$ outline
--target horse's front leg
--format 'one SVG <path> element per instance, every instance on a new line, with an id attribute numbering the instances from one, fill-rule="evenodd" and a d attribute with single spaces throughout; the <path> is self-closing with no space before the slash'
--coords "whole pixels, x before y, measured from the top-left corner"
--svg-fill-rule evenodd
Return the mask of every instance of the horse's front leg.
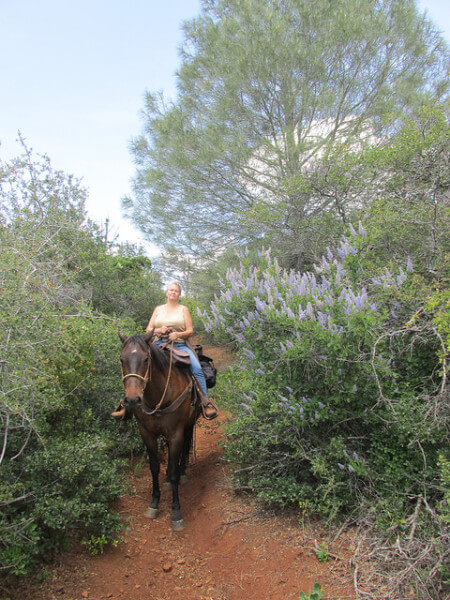
<path id="1" fill-rule="evenodd" d="M 180 458 L 183 446 L 183 429 L 180 429 L 169 441 L 168 474 L 172 490 L 172 527 L 174 531 L 178 531 L 184 529 L 184 523 L 181 515 L 178 489 L 180 478 Z"/>
<path id="2" fill-rule="evenodd" d="M 147 516 L 154 519 L 158 516 L 159 510 L 158 508 L 161 494 L 160 490 L 159 479 L 160 464 L 159 459 L 157 441 L 156 436 L 146 440 L 147 452 L 148 452 L 150 469 L 152 477 L 152 500 L 150 505 L 145 514 Z"/>
<path id="3" fill-rule="evenodd" d="M 184 437 L 183 444 L 180 461 L 180 483 L 184 483 L 187 481 L 186 470 L 187 465 L 192 444 L 194 424 L 187 426 L 184 431 Z"/>

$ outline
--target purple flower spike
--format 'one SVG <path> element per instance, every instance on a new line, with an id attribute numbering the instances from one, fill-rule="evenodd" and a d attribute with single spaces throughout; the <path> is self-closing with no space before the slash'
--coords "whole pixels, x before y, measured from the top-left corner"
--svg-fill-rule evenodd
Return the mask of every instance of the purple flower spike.
<path id="1" fill-rule="evenodd" d="M 254 353 L 252 351 L 245 348 L 242 348 L 242 352 L 243 352 L 245 356 L 253 360 L 257 358 L 256 357 Z"/>
<path id="2" fill-rule="evenodd" d="M 408 255 L 406 270 L 408 271 L 406 272 L 412 272 L 413 270 L 413 264 L 411 259 Z"/>

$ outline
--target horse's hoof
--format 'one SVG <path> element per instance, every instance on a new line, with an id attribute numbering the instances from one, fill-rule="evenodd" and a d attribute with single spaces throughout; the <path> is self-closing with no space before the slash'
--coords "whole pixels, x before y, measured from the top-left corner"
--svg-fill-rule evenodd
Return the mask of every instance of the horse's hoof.
<path id="1" fill-rule="evenodd" d="M 155 508 L 149 507 L 144 514 L 151 519 L 156 519 L 159 513 L 159 509 Z"/>
<path id="2" fill-rule="evenodd" d="M 186 474 L 184 474 L 180 476 L 180 484 L 183 484 L 187 482 L 188 480 L 188 478 Z"/>
<path id="3" fill-rule="evenodd" d="M 172 521 L 172 530 L 177 532 L 180 531 L 184 530 L 185 527 L 183 519 L 176 521 Z"/>

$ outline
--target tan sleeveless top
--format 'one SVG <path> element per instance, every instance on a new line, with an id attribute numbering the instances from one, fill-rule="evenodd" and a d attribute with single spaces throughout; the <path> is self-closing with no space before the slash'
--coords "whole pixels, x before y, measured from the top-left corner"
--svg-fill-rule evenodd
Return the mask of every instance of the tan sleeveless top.
<path id="1" fill-rule="evenodd" d="M 184 311 L 184 306 L 180 304 L 175 310 L 168 313 L 167 309 L 167 305 L 162 305 L 158 306 L 154 324 L 156 329 L 164 326 L 169 327 L 175 331 L 182 332 L 186 330 Z M 177 338 L 175 342 L 185 342 L 184 338 Z"/>

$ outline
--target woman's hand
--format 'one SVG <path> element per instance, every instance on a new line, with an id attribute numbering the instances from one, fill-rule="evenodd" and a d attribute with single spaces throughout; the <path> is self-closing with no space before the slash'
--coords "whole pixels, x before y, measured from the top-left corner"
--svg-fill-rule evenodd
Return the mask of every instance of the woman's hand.
<path id="1" fill-rule="evenodd" d="M 159 335 L 164 335 L 170 332 L 170 329 L 166 326 L 162 326 L 162 327 L 155 329 L 155 333 Z"/>
<path id="2" fill-rule="evenodd" d="M 180 338 L 180 332 L 171 332 L 168 337 L 169 341 L 174 341 L 178 338 Z"/>

